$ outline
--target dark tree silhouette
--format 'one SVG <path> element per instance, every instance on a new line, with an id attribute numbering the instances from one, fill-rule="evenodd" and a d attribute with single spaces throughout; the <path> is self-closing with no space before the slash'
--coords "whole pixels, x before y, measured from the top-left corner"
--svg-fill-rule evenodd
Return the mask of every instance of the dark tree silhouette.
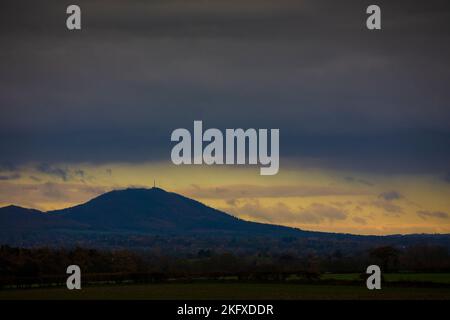
<path id="1" fill-rule="evenodd" d="M 391 269 L 395 266 L 396 266 L 398 261 L 399 255 L 399 250 L 391 246 L 383 246 L 371 250 L 369 254 L 371 258 L 375 259 L 378 263 L 380 265 L 381 269 L 383 272 L 387 272 L 392 271 Z"/>

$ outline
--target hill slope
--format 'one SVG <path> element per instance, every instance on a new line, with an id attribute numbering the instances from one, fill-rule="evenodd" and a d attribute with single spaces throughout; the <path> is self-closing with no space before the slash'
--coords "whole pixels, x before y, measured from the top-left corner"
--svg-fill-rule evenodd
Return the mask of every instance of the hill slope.
<path id="1" fill-rule="evenodd" d="M 37 210 L 11 206 L 0 208 L 0 240 L 12 236 L 18 237 L 22 234 L 39 233 L 50 234 L 63 231 L 73 233 L 87 232 L 91 234 L 96 232 L 154 234 L 167 235 L 205 234 L 216 235 L 299 235 L 306 232 L 287 227 L 244 221 L 225 213 L 207 206 L 199 202 L 174 193 L 168 192 L 158 188 L 151 189 L 131 189 L 111 191 L 101 195 L 83 204 L 60 210 L 50 211 L 45 213 Z"/>
<path id="2" fill-rule="evenodd" d="M 57 228 L 65 228 L 80 227 L 80 225 L 69 219 L 52 215 L 38 210 L 24 208 L 12 205 L 6 207 L 0 208 L 0 231 L 2 235 L 9 234 L 19 234 L 22 232 L 32 232 L 38 230 L 42 231 Z"/>
<path id="3" fill-rule="evenodd" d="M 217 247 L 235 250 L 257 247 L 261 250 L 270 247 L 280 250 L 289 247 L 312 249 L 316 252 L 347 248 L 353 250 L 381 245 L 398 245 L 404 247 L 415 243 L 422 244 L 427 243 L 440 245 L 450 248 L 450 235 L 424 235 L 388 236 L 380 237 L 305 231 L 288 227 L 245 221 L 183 196 L 156 188 L 151 189 L 131 189 L 112 191 L 99 196 L 83 204 L 60 210 L 45 212 L 13 206 L 0 208 L 0 244 L 8 244 L 25 246 L 48 245 L 54 246 L 79 245 L 93 247 L 147 248 L 161 246 L 171 249 L 177 246 L 190 249 L 204 247 Z M 165 237 L 163 242 L 160 237 Z"/>
<path id="4" fill-rule="evenodd" d="M 199 202 L 171 192 L 167 192 L 159 188 L 150 189 L 128 189 L 108 192 L 81 205 L 48 213 L 63 217 L 89 226 L 90 229 L 101 230 L 152 233 L 162 234 L 209 233 L 235 233 L 260 234 L 275 233 L 300 233 L 300 230 L 284 227 L 244 221 L 225 213 L 207 206 Z"/>

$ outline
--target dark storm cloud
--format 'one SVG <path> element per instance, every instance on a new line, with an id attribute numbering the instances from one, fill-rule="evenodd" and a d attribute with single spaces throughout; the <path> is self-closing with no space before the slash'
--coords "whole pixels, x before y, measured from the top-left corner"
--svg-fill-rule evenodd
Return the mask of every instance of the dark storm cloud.
<path id="1" fill-rule="evenodd" d="M 391 201 L 396 200 L 403 198 L 403 197 L 399 192 L 395 191 L 387 191 L 389 192 L 384 192 L 380 194 L 379 194 L 378 198 L 383 199 L 387 201 Z"/>
<path id="2" fill-rule="evenodd" d="M 0 181 L 6 181 L 19 179 L 21 176 L 21 174 L 15 171 L 19 170 L 18 169 L 14 164 L 8 163 L 1 163 L 0 161 Z"/>
<path id="3" fill-rule="evenodd" d="M 53 166 L 47 163 L 43 163 L 36 166 L 36 170 L 42 173 L 49 174 L 47 175 L 55 176 L 63 180 L 63 181 L 67 181 L 69 176 L 69 173 L 67 169 L 62 168 Z"/>
<path id="4" fill-rule="evenodd" d="M 203 187 L 193 184 L 189 187 L 181 191 L 184 194 L 194 198 L 213 199 L 224 198 L 228 199 L 251 198 L 292 197 L 310 197 L 354 195 L 359 195 L 366 194 L 366 192 L 358 190 L 349 190 L 344 188 L 333 186 L 318 187 L 318 186 L 305 185 L 289 186 L 291 185 L 268 186 L 262 186 L 247 184 L 241 184 L 229 185 L 226 187 Z"/>
<path id="5" fill-rule="evenodd" d="M 423 219 L 425 220 L 429 218 L 448 219 L 450 218 L 450 216 L 448 213 L 439 211 L 425 211 L 421 210 L 423 211 L 417 211 L 417 215 Z"/>
<path id="6" fill-rule="evenodd" d="M 446 173 L 443 178 L 444 181 L 448 183 L 450 183 L 450 172 L 448 173 Z"/>
<path id="7" fill-rule="evenodd" d="M 356 178 L 352 176 L 347 176 L 343 179 L 347 182 L 352 183 L 356 183 L 368 186 L 374 186 L 374 183 L 371 182 L 364 179 Z"/>
<path id="8" fill-rule="evenodd" d="M 65 182 L 71 181 L 72 182 L 76 181 L 84 183 L 86 180 L 91 180 L 95 178 L 87 174 L 84 170 L 80 169 L 71 169 L 64 167 L 54 165 L 47 163 L 41 163 L 37 165 L 36 164 L 35 168 L 38 172 L 54 177 L 58 178 Z M 39 181 L 39 178 L 33 177 L 29 177 L 35 181 Z"/>
<path id="9" fill-rule="evenodd" d="M 77 176 L 81 178 L 85 178 L 86 175 L 84 170 L 78 169 L 74 171 L 74 174 Z"/>
<path id="10" fill-rule="evenodd" d="M 193 119 L 203 120 L 205 126 L 223 128 L 246 127 L 281 128 L 281 156 L 294 159 L 294 163 L 318 165 L 337 168 L 388 172 L 432 171 L 447 172 L 450 161 L 450 116 L 449 99 L 450 13 L 448 1 L 377 1 L 382 8 L 383 28 L 382 32 L 369 32 L 364 28 L 366 1 L 194 1 L 81 1 L 83 30 L 75 33 L 65 30 L 65 3 L 58 1 L 2 1 L 0 15 L 0 109 L 0 162 L 78 162 L 169 160 L 171 130 L 180 127 L 191 128 Z"/>
<path id="11" fill-rule="evenodd" d="M 15 180 L 20 178 L 22 176 L 18 173 L 11 173 L 13 174 L 4 175 L 0 175 L 0 181 Z"/>
<path id="12" fill-rule="evenodd" d="M 0 162 L 0 173 L 10 171 L 14 171 L 18 169 L 15 165 L 9 162 L 3 162 L 5 163 Z"/>
<path id="13" fill-rule="evenodd" d="M 313 203 L 304 208 L 299 208 L 296 210 L 291 209 L 283 203 L 279 202 L 272 206 L 266 207 L 262 206 L 259 200 L 255 199 L 248 199 L 239 202 L 239 204 L 235 203 L 228 203 L 230 206 L 221 209 L 227 212 L 233 213 L 237 215 L 240 212 L 254 219 L 271 223 L 293 223 L 310 224 L 331 223 L 338 221 L 347 220 L 348 214 L 345 212 L 332 206 L 317 203 Z"/>
<path id="14" fill-rule="evenodd" d="M 367 224 L 367 220 L 363 218 L 359 217 L 353 217 L 352 219 L 355 223 L 363 225 L 366 225 Z"/>
<path id="15" fill-rule="evenodd" d="M 399 217 L 401 213 L 402 215 L 404 212 L 403 208 L 389 201 L 385 201 L 377 200 L 376 201 L 372 201 L 370 204 L 375 207 L 382 209 L 383 209 L 385 215 L 387 216 L 394 217 Z"/>

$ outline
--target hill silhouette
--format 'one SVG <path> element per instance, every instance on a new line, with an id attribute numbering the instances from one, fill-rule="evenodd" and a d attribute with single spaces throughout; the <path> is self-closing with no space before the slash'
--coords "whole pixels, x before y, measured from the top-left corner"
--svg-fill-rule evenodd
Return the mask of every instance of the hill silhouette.
<path id="1" fill-rule="evenodd" d="M 65 218 L 52 215 L 33 209 L 28 209 L 13 205 L 11 205 L 6 207 L 0 208 L 0 231 L 3 236 L 10 234 L 18 237 L 21 233 L 27 232 L 42 231 L 58 228 L 79 228 L 81 226 L 75 222 Z"/>
<path id="2" fill-rule="evenodd" d="M 57 215 L 79 223 L 95 230 L 124 231 L 132 231 L 148 233 L 171 234 L 198 233 L 259 233 L 263 234 L 270 232 L 295 233 L 300 231 L 290 228 L 245 221 L 205 205 L 199 202 L 183 196 L 154 187 L 150 189 L 131 189 L 112 191 L 99 196 L 81 205 L 65 209 L 48 212 L 50 214 Z"/>
<path id="3" fill-rule="evenodd" d="M 114 245 L 120 242 L 120 246 L 133 247 L 129 239 L 133 235 L 145 236 L 186 237 L 197 240 L 202 239 L 220 239 L 220 237 L 236 238 L 240 241 L 256 237 L 265 238 L 290 238 L 303 239 L 316 248 L 322 250 L 337 244 L 350 248 L 364 244 L 368 246 L 376 242 L 406 245 L 412 242 L 431 241 L 450 248 L 450 235 L 366 236 L 308 231 L 282 226 L 246 221 L 205 205 L 187 197 L 158 188 L 150 189 L 127 189 L 108 192 L 80 205 L 64 209 L 45 212 L 13 206 L 0 208 L 0 244 L 53 245 L 63 245 L 77 243 L 92 246 Z M 241 244 L 232 244 L 239 248 Z M 217 245 L 222 245 L 219 240 Z"/>
<path id="4" fill-rule="evenodd" d="M 157 188 L 149 189 L 129 189 L 112 191 L 101 195 L 85 203 L 69 208 L 45 212 L 13 206 L 0 208 L 0 215 L 1 229 L 3 233 L 16 233 L 38 231 L 62 230 L 100 232 L 132 232 L 154 234 L 199 234 L 204 233 L 219 234 L 259 234 L 263 235 L 274 234 L 299 234 L 305 231 L 292 228 L 267 224 L 245 221 L 186 197 Z"/>

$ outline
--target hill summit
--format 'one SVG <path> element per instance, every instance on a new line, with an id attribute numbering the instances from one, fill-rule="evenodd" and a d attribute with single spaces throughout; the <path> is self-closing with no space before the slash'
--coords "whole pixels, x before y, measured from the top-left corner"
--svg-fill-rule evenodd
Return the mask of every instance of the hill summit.
<path id="1" fill-rule="evenodd" d="M 269 235 L 274 233 L 291 234 L 298 234 L 300 230 L 287 227 L 245 221 L 228 214 L 207 206 L 199 202 L 175 193 L 169 192 L 156 187 L 150 189 L 134 188 L 111 191 L 101 195 L 85 203 L 65 209 L 50 211 L 45 213 L 35 210 L 12 206 L 0 208 L 0 221 L 4 221 L 16 232 L 25 231 L 24 225 L 27 231 L 34 231 L 60 229 L 72 231 L 125 232 L 152 234 L 173 234 L 182 235 L 187 233 L 192 234 L 253 234 Z"/>
<path id="2" fill-rule="evenodd" d="M 194 248 L 209 247 L 231 250 L 255 249 L 264 250 L 272 246 L 280 250 L 289 246 L 307 250 L 331 252 L 336 249 L 353 251 L 380 245 L 397 245 L 405 247 L 417 243 L 439 244 L 450 249 L 450 235 L 363 236 L 344 234 L 306 231 L 289 227 L 245 221 L 186 197 L 154 187 L 150 189 L 138 188 L 110 191 L 82 204 L 64 209 L 46 212 L 14 206 L 0 207 L 0 244 L 27 246 L 69 246 L 78 245 L 92 247 L 105 247 L 147 249 L 155 246 L 169 250 L 182 250 L 189 251 Z"/>

